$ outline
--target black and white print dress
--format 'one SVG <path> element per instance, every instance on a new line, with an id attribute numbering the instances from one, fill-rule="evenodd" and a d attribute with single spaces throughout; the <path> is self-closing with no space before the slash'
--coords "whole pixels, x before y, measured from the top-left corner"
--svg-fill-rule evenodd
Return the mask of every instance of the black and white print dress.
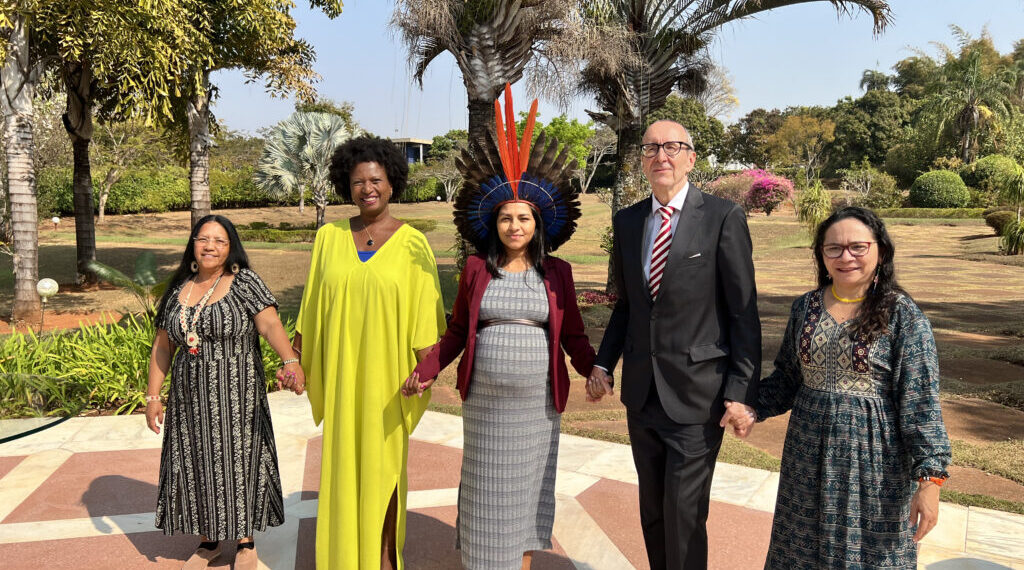
<path id="1" fill-rule="evenodd" d="M 283 500 L 274 438 L 267 399 L 263 362 L 254 316 L 269 306 L 278 306 L 274 296 L 255 272 L 245 268 L 236 275 L 225 297 L 204 307 L 196 328 L 200 338 L 198 355 L 189 354 L 179 317 L 181 307 L 178 298 L 182 286 L 171 292 L 165 311 L 155 326 L 166 330 L 177 351 L 173 358 L 171 380 L 165 418 L 155 525 L 167 534 L 182 533 L 207 536 L 210 540 L 236 540 L 284 522 Z M 187 316 L 190 323 L 195 309 L 187 308 Z"/>

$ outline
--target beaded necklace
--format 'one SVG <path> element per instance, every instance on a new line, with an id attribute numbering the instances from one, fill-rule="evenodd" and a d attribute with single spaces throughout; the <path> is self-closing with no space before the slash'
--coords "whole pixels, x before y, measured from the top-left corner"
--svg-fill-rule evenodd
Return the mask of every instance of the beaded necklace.
<path id="1" fill-rule="evenodd" d="M 198 355 L 200 342 L 197 330 L 197 325 L 201 312 L 206 305 L 223 276 L 223 271 L 211 287 L 200 300 L 195 307 L 195 311 L 190 322 L 187 316 L 187 312 L 188 308 L 185 303 L 181 303 L 181 309 L 179 315 L 179 322 L 185 335 L 188 352 L 192 355 Z M 195 282 L 194 278 L 190 281 L 189 290 L 186 296 L 186 303 L 190 298 Z"/>

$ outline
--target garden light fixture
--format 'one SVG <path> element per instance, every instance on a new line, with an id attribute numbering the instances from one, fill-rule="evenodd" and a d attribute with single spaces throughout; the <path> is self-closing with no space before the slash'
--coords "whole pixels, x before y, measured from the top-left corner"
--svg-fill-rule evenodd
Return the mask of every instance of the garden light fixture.
<path id="1" fill-rule="evenodd" d="M 39 280 L 36 286 L 37 293 L 40 295 L 42 303 L 41 310 L 39 332 L 41 333 L 43 329 L 45 306 L 49 297 L 57 293 L 59 289 L 59 287 L 56 281 L 50 278 L 44 278 Z"/>

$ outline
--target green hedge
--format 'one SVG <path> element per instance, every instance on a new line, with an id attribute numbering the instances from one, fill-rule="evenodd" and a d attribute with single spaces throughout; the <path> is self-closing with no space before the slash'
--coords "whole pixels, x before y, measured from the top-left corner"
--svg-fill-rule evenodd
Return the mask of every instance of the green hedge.
<path id="1" fill-rule="evenodd" d="M 311 243 L 315 240 L 316 230 L 303 229 L 295 230 L 261 229 L 239 229 L 238 233 L 241 240 L 246 241 L 268 242 L 275 243 L 295 243 L 306 242 Z"/>
<path id="2" fill-rule="evenodd" d="M 1010 157 L 998 154 L 994 154 L 983 157 L 972 163 L 961 167 L 959 173 L 965 184 L 988 193 L 997 193 L 999 189 L 999 180 L 1014 173 L 1016 162 Z"/>
<path id="3" fill-rule="evenodd" d="M 888 208 L 886 209 L 879 209 L 875 211 L 880 217 L 887 218 L 918 218 L 941 219 L 976 219 L 984 217 L 984 208 Z"/>
<path id="4" fill-rule="evenodd" d="M 970 198 L 970 194 L 964 182 L 956 172 L 941 170 L 924 173 L 915 180 L 910 190 L 909 197 L 911 205 L 916 208 L 962 208 L 968 205 Z"/>

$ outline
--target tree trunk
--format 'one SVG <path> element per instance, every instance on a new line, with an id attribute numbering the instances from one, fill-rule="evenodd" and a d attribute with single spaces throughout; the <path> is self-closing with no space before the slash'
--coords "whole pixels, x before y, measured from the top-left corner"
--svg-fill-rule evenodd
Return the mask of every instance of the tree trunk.
<path id="1" fill-rule="evenodd" d="M 0 102 L 4 117 L 4 141 L 13 235 L 13 269 L 15 276 L 13 320 L 35 319 L 40 313 L 40 300 L 35 288 L 38 277 L 38 218 L 33 157 L 33 101 L 37 76 L 31 66 L 29 57 L 30 43 L 23 16 L 15 13 L 6 58 L 0 71 L 2 90 Z"/>
<path id="2" fill-rule="evenodd" d="M 474 148 L 473 141 L 477 141 L 482 147 L 487 143 L 487 132 L 494 132 L 495 127 L 494 110 L 494 98 L 487 100 L 471 99 L 468 102 L 468 110 L 469 116 L 467 129 L 470 154 L 474 152 Z"/>
<path id="3" fill-rule="evenodd" d="M 104 223 L 105 217 L 105 207 L 108 200 L 110 191 L 115 183 L 116 184 L 120 177 L 120 171 L 118 167 L 112 166 L 108 170 L 102 185 L 98 198 L 98 223 Z"/>
<path id="4" fill-rule="evenodd" d="M 642 124 L 638 122 L 632 122 L 623 126 L 617 134 L 617 153 L 615 163 L 616 180 L 613 188 L 611 202 L 611 213 L 612 219 L 623 206 L 623 197 L 630 173 L 635 166 L 626 162 L 639 155 L 638 150 L 642 136 Z M 617 270 L 614 259 L 614 255 L 609 255 L 605 292 L 609 295 L 617 295 L 621 292 L 617 291 L 613 276 Z"/>
<path id="5" fill-rule="evenodd" d="M 73 203 L 76 231 L 76 260 L 77 282 L 81 284 L 95 284 L 98 280 L 96 274 L 88 268 L 88 264 L 96 259 L 96 247 L 92 180 L 89 153 L 89 147 L 93 133 L 92 106 L 93 88 L 91 67 L 87 61 L 64 62 L 63 71 L 67 94 L 67 108 L 62 120 L 71 140 L 73 152 Z"/>
<path id="6" fill-rule="evenodd" d="M 319 188 L 315 186 L 312 192 L 312 198 L 316 206 L 316 229 L 318 229 L 324 225 L 325 219 L 326 208 L 328 204 L 327 195 L 328 190 L 325 188 Z"/>
<path id="7" fill-rule="evenodd" d="M 210 111 L 209 107 L 210 99 L 209 70 L 203 74 L 202 91 L 193 95 L 186 105 L 186 112 L 188 120 L 190 145 L 191 226 L 195 225 L 200 219 L 210 214 L 211 206 L 209 179 L 209 149 L 211 145 L 210 132 Z"/>
<path id="8" fill-rule="evenodd" d="M 305 184 L 299 184 L 299 201 L 298 205 L 299 209 L 299 214 L 304 213 Z"/>

